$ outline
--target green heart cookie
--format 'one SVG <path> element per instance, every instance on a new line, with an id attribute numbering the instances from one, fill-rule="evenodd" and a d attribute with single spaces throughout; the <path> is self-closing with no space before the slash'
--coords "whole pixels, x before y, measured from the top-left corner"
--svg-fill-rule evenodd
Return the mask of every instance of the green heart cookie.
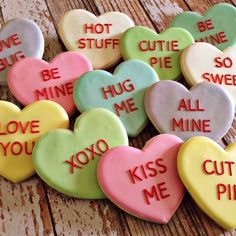
<path id="1" fill-rule="evenodd" d="M 130 59 L 139 59 L 149 64 L 154 68 L 158 75 L 161 80 L 174 80 L 178 78 L 181 74 L 180 63 L 180 55 L 182 50 L 194 42 L 194 40 L 190 33 L 183 29 L 179 28 L 171 28 L 167 29 L 159 34 L 148 28 L 143 26 L 136 26 L 127 30 L 122 36 L 120 45 L 121 49 L 122 55 L 125 60 Z"/>
<path id="2" fill-rule="evenodd" d="M 113 75 L 106 71 L 100 70 L 95 70 L 84 74 L 75 82 L 73 95 L 76 106 L 82 112 L 89 109 L 97 107 L 102 107 L 114 112 L 121 120 L 129 136 L 134 136 L 138 135 L 148 122 L 148 118 L 145 111 L 144 104 L 144 95 L 147 88 L 159 80 L 154 70 L 147 64 L 138 60 L 129 60 L 120 64 L 114 71 Z"/>
<path id="3" fill-rule="evenodd" d="M 171 27 L 180 27 L 185 29 L 190 32 L 196 41 L 201 41 L 205 42 L 210 43 L 217 47 L 218 49 L 223 50 L 228 47 L 236 44 L 236 8 L 229 4 L 224 3 L 220 3 L 215 5 L 208 10 L 204 16 L 201 15 L 195 12 L 185 12 L 180 14 L 173 18 L 170 24 Z"/>
<path id="4" fill-rule="evenodd" d="M 47 133 L 40 138 L 35 147 L 33 153 L 33 162 L 35 166 L 37 174 L 49 185 L 58 191 L 70 196 L 82 198 L 94 199 L 105 198 L 105 196 L 99 186 L 97 179 L 97 163 L 101 154 L 102 154 L 111 147 L 123 145 L 128 145 L 128 138 L 124 127 L 116 115 L 106 109 L 100 108 L 96 108 L 88 111 L 79 116 L 76 121 L 74 127 L 74 132 L 66 129 L 57 129 Z"/>

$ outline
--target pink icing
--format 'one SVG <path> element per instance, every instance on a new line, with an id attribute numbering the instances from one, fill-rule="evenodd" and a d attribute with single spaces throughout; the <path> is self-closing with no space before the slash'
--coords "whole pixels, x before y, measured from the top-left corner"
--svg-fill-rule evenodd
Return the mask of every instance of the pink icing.
<path id="1" fill-rule="evenodd" d="M 177 209 L 183 198 L 185 191 L 184 187 L 178 175 L 176 163 L 177 155 L 179 148 L 183 141 L 175 135 L 163 134 L 154 137 L 146 143 L 145 147 L 141 150 L 131 147 L 124 146 L 112 148 L 101 156 L 98 166 L 98 179 L 102 189 L 109 199 L 119 206 L 119 207 L 133 215 L 150 221 L 162 223 L 167 223 Z M 151 187 L 161 183 L 166 183 L 160 187 L 167 189 L 162 192 L 163 199 L 159 196 L 162 196 L 158 190 L 159 201 L 154 197 L 149 199 L 149 205 L 147 202 L 143 189 L 151 190 Z M 140 166 L 148 162 L 155 162 L 158 158 L 160 166 L 156 166 L 156 170 L 164 173 L 159 173 L 155 176 L 151 177 L 150 174 L 154 174 L 154 171 L 149 171 L 145 170 L 146 176 L 142 175 Z M 132 182 L 128 170 L 132 170 L 137 166 L 139 166 L 139 171 L 134 172 L 143 180 L 136 178 L 134 182 Z M 163 165 L 166 167 L 166 171 L 164 172 L 165 169 Z"/>
<path id="2" fill-rule="evenodd" d="M 15 63 L 8 73 L 7 78 L 8 85 L 11 91 L 18 101 L 25 105 L 29 104 L 36 100 L 40 100 L 45 99 L 54 101 L 60 104 L 66 110 L 68 114 L 72 114 L 75 109 L 75 105 L 73 99 L 73 85 L 74 81 L 80 77 L 84 73 L 88 71 L 92 70 L 92 66 L 89 60 L 82 54 L 78 52 L 71 51 L 58 54 L 53 60 L 49 63 L 43 60 L 36 58 L 27 58 Z M 42 72 L 46 70 L 50 73 L 51 77 L 45 76 L 46 80 L 43 79 Z M 55 90 L 55 86 L 60 89 Z M 41 92 L 36 94 L 36 90 Z M 54 73 L 52 77 L 52 72 Z M 53 76 L 55 77 L 53 80 Z"/>

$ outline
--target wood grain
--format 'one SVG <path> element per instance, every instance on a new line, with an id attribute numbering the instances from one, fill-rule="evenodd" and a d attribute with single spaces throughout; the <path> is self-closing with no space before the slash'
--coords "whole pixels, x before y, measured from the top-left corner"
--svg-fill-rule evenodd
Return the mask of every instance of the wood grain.
<path id="1" fill-rule="evenodd" d="M 120 210 L 107 200 L 81 200 L 67 197 L 55 191 L 43 183 L 36 176 L 21 184 L 13 184 L 0 177 L 0 235 L 118 235 L 224 235 L 236 235 L 236 231 L 229 232 L 225 232 L 203 213 L 196 205 L 187 193 L 180 207 L 167 225 L 161 225 L 148 222 L 138 219 Z M 217 1 L 205 0 L 198 1 L 182 0 L 121 0 L 119 1 L 109 0 L 5 0 L 1 2 L 0 23 L 2 23 L 18 16 L 23 16 L 28 17 L 36 21 L 42 30 L 45 38 L 45 53 L 44 58 L 49 61 L 58 53 L 65 49 L 57 33 L 57 22 L 62 15 L 69 10 L 77 8 L 82 8 L 90 11 L 97 15 L 101 14 L 107 11 L 120 11 L 127 14 L 139 25 L 145 25 L 159 32 L 165 29 L 168 25 L 173 16 L 183 11 L 190 10 L 195 10 L 202 13 Z M 158 133 L 150 123 L 141 134 L 136 138 L 130 139 L 130 144 L 135 147 L 142 148 L 146 141 Z M 234 121 L 231 129 L 220 143 L 221 146 L 236 140 L 236 121 Z M 0 87 L 0 98 L 6 100 L 16 101 L 9 92 L 7 87 Z M 80 113 L 76 113 L 73 117 L 73 119 Z"/>

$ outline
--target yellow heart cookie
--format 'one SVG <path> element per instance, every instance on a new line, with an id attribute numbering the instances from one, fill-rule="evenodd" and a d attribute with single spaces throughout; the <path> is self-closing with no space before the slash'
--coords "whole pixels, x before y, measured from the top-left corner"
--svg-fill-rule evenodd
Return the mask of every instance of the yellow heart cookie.
<path id="1" fill-rule="evenodd" d="M 188 139 L 181 147 L 178 154 L 178 162 L 177 162 L 179 174 L 185 186 L 195 201 L 203 211 L 224 229 L 229 230 L 236 227 L 236 142 L 227 146 L 225 150 L 220 147 L 217 143 L 208 138 L 199 136 Z"/>
<path id="2" fill-rule="evenodd" d="M 0 120 L 0 175 L 13 182 L 18 182 L 26 179 L 34 174 L 35 170 L 31 158 L 32 151 L 36 141 L 41 135 L 55 128 L 68 128 L 69 124 L 69 119 L 64 109 L 56 103 L 51 101 L 41 100 L 42 101 L 37 101 L 29 105 L 22 110 L 12 103 L 4 101 L 0 101 L 0 109 L 1 113 Z"/>

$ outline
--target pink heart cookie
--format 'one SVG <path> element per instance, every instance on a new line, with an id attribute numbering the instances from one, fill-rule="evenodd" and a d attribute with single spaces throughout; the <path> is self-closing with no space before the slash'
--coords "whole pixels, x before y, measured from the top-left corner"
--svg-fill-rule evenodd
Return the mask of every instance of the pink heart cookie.
<path id="1" fill-rule="evenodd" d="M 167 223 L 170 219 L 182 201 L 185 191 L 184 187 L 178 175 L 176 163 L 177 155 L 179 149 L 183 141 L 175 135 L 163 134 L 154 137 L 146 143 L 145 147 L 141 150 L 132 147 L 122 146 L 113 148 L 109 150 L 100 158 L 98 166 L 98 181 L 103 191 L 111 201 L 127 212 L 135 216 L 149 221 L 161 223 Z"/>
<path id="2" fill-rule="evenodd" d="M 80 77 L 84 73 L 92 70 L 92 66 L 89 60 L 81 53 L 72 51 L 58 54 L 50 63 L 37 58 L 26 58 L 14 64 L 9 71 L 7 77 L 8 85 L 12 93 L 21 104 L 27 105 L 37 100 L 51 100 L 60 104 L 67 112 L 70 116 L 75 110 L 75 105 L 73 99 L 73 87 L 74 81 Z"/>

